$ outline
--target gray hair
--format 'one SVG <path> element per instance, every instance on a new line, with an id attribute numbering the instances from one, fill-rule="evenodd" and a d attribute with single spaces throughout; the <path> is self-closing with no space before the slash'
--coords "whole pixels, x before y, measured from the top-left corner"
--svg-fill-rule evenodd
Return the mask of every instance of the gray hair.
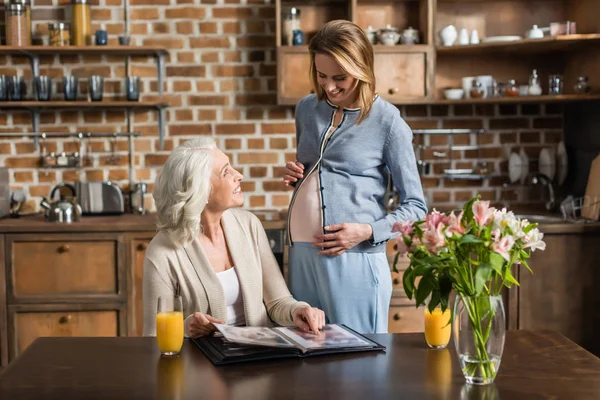
<path id="1" fill-rule="evenodd" d="M 215 141 L 210 137 L 203 137 L 185 142 L 172 151 L 156 180 L 153 195 L 158 215 L 157 228 L 168 230 L 175 242 L 184 246 L 200 234 L 200 224 L 201 214 L 208 201 L 211 189 L 210 178 L 212 172 L 213 158 L 212 150 L 216 148 Z"/>

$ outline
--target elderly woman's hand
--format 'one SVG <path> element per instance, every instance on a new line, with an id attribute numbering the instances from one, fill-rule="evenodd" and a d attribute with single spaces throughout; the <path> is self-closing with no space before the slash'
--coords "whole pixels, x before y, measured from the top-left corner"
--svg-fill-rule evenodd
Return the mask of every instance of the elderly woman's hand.
<path id="1" fill-rule="evenodd" d="M 295 161 L 297 162 L 288 162 L 286 163 L 283 175 L 283 179 L 286 186 L 290 186 L 293 183 L 297 182 L 298 180 L 303 178 L 304 166 L 301 162 Z"/>
<path id="2" fill-rule="evenodd" d="M 218 320 L 207 314 L 203 314 L 199 312 L 197 312 L 188 317 L 187 324 L 186 328 L 189 336 L 194 338 L 211 335 L 216 329 L 213 323 L 224 324 L 224 322 Z"/>
<path id="3" fill-rule="evenodd" d="M 296 325 L 301 329 L 306 332 L 311 331 L 316 334 L 320 334 L 320 329 L 322 329 L 325 324 L 325 315 L 323 311 L 317 308 L 307 306 L 303 306 L 296 309 L 293 314 L 293 320 Z"/>

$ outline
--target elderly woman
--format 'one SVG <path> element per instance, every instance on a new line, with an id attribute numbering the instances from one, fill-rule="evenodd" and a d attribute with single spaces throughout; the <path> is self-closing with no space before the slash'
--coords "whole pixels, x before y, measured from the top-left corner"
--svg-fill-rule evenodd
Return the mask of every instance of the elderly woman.
<path id="1" fill-rule="evenodd" d="M 231 166 L 227 156 L 218 149 L 211 138 L 205 137 L 183 143 L 171 153 L 156 181 L 153 193 L 158 214 L 157 232 L 147 249 L 144 262 L 143 294 L 144 314 L 144 335 L 155 335 L 155 321 L 158 296 L 174 295 L 178 284 L 182 298 L 186 335 L 192 337 L 208 335 L 215 331 L 214 322 L 240 326 L 269 326 L 273 323 L 285 326 L 295 325 L 304 330 L 319 333 L 325 322 L 324 312 L 296 300 L 290 294 L 268 242 L 265 232 L 258 218 L 249 212 L 239 209 L 244 200 L 241 189 L 242 175 Z"/>

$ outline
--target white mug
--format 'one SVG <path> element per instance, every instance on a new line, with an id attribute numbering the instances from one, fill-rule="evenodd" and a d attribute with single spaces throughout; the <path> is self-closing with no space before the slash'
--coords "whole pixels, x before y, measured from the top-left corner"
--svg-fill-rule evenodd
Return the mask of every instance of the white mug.
<path id="1" fill-rule="evenodd" d="M 473 80 L 476 78 L 474 77 L 463 77 L 462 80 L 462 87 L 464 91 L 465 95 L 465 98 L 470 98 L 470 89 L 472 88 Z"/>

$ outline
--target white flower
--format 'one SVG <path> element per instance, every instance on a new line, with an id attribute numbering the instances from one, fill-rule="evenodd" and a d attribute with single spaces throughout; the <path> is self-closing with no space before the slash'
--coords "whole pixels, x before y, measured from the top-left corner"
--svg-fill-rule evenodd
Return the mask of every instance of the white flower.
<path id="1" fill-rule="evenodd" d="M 529 232 L 526 235 L 524 239 L 525 244 L 524 248 L 531 248 L 532 252 L 538 249 L 541 250 L 545 250 L 547 244 L 542 240 L 544 235 L 536 227 Z"/>

